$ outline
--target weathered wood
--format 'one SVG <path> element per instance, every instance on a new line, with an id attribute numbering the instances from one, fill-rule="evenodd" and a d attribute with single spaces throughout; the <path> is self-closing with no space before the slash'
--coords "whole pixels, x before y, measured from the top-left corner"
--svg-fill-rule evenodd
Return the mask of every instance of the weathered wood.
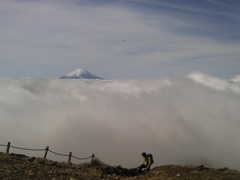
<path id="1" fill-rule="evenodd" d="M 49 146 L 47 146 L 45 150 L 44 159 L 46 159 L 49 148 Z"/>
<path id="2" fill-rule="evenodd" d="M 71 163 L 71 160 L 72 152 L 70 152 L 69 155 L 68 163 Z"/>
<path id="3" fill-rule="evenodd" d="M 93 165 L 94 161 L 95 154 L 92 154 L 91 165 Z"/>
<path id="4" fill-rule="evenodd" d="M 8 142 L 6 153 L 9 153 L 10 148 L 10 144 L 12 143 Z"/>

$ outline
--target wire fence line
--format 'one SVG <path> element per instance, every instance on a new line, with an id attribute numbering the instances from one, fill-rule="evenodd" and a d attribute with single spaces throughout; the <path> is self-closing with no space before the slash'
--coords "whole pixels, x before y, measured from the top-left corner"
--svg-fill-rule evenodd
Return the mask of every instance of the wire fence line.
<path id="1" fill-rule="evenodd" d="M 10 142 L 9 141 L 7 145 L 1 144 L 0 145 L 0 146 L 4 147 L 8 147 L 6 149 L 6 153 L 9 153 L 10 152 L 10 148 L 23 150 L 32 151 L 45 151 L 44 158 L 45 159 L 47 159 L 47 156 L 48 152 L 49 152 L 56 155 L 61 156 L 68 157 L 68 162 L 71 163 L 71 158 L 73 158 L 79 160 L 84 160 L 91 159 L 91 164 L 93 164 L 94 159 L 104 164 L 102 161 L 100 161 L 96 156 L 95 158 L 95 154 L 92 154 L 91 156 L 84 158 L 80 158 L 72 155 L 72 152 L 71 152 L 68 154 L 63 154 L 55 152 L 49 149 L 49 146 L 48 146 L 44 149 L 40 149 L 24 148 L 20 147 L 12 146 Z"/>

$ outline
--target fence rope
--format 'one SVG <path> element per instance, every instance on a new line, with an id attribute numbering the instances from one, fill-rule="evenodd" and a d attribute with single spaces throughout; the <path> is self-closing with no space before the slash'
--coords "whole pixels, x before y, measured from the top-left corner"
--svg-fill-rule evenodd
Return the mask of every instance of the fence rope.
<path id="1" fill-rule="evenodd" d="M 35 151 L 45 151 L 45 149 L 36 149 L 24 148 L 12 146 L 9 146 L 16 149 L 26 150 Z"/>
<path id="2" fill-rule="evenodd" d="M 61 156 L 70 156 L 68 155 L 57 153 L 55 152 L 50 150 L 49 148 L 48 151 L 54 154 Z"/>
<path id="3" fill-rule="evenodd" d="M 95 156 L 94 158 L 102 164 L 106 164 L 104 163 L 99 159 Z"/>
<path id="4" fill-rule="evenodd" d="M 92 156 L 85 158 L 79 158 L 72 155 L 73 158 L 80 160 L 84 160 L 92 158 Z"/>
<path id="5" fill-rule="evenodd" d="M 95 159 L 101 163 L 104 164 L 102 161 L 97 158 L 94 154 L 91 156 L 85 158 L 81 158 L 73 156 L 71 152 L 69 153 L 71 154 L 61 154 L 53 151 L 48 148 L 50 147 L 48 147 L 44 149 L 39 149 L 25 148 L 13 146 L 10 145 L 10 141 L 8 144 L 9 145 L 0 144 L 0 146 L 8 147 L 9 148 L 11 147 L 17 149 L 23 150 L 36 151 L 43 151 L 47 152 L 45 153 L 45 157 L 48 151 L 54 154 L 61 156 L 70 157 L 71 160 L 71 157 L 79 160 L 84 160 L 91 159 L 89 158 Z M 8 154 L 8 149 L 7 152 Z"/>

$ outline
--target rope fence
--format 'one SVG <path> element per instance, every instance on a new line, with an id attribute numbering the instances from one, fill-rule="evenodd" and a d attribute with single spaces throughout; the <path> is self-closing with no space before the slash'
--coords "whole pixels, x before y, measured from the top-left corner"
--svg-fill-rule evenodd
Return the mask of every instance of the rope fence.
<path id="1" fill-rule="evenodd" d="M 6 149 L 6 153 L 9 153 L 10 149 L 10 148 L 23 150 L 32 151 L 45 151 L 44 156 L 44 157 L 42 158 L 47 159 L 47 156 L 48 152 L 49 152 L 56 155 L 66 157 L 68 157 L 68 163 L 71 163 L 71 158 L 73 158 L 79 160 L 84 160 L 91 159 L 91 165 L 93 164 L 94 160 L 94 159 L 104 164 L 104 163 L 97 158 L 96 159 L 95 154 L 93 154 L 90 156 L 85 158 L 81 158 L 73 156 L 71 151 L 69 154 L 63 154 L 55 152 L 49 149 L 49 146 L 48 146 L 44 149 L 37 149 L 25 148 L 13 146 L 12 147 L 10 142 L 9 141 L 7 145 L 1 144 L 0 145 L 0 146 L 4 147 L 8 147 Z"/>
<path id="2" fill-rule="evenodd" d="M 9 146 L 16 149 L 24 150 L 35 151 L 44 151 L 46 149 L 34 149 L 24 148 L 12 146 Z"/>
<path id="3" fill-rule="evenodd" d="M 54 152 L 55 151 L 51 151 L 50 148 L 48 151 L 56 155 L 63 156 L 68 156 L 70 155 L 66 155 Z"/>

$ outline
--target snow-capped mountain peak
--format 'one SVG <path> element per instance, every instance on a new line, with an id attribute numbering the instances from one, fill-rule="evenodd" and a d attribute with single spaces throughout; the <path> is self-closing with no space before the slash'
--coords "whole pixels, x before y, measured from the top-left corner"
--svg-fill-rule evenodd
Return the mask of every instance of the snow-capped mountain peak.
<path id="1" fill-rule="evenodd" d="M 87 71 L 81 68 L 80 68 L 78 69 L 77 69 L 67 75 L 69 77 L 71 77 L 75 76 L 79 77 L 83 75 L 89 73 Z"/>
<path id="2" fill-rule="evenodd" d="M 102 78 L 101 78 L 92 74 L 89 72 L 81 68 L 79 68 L 70 73 L 60 78 L 63 79 L 104 79 Z"/>

